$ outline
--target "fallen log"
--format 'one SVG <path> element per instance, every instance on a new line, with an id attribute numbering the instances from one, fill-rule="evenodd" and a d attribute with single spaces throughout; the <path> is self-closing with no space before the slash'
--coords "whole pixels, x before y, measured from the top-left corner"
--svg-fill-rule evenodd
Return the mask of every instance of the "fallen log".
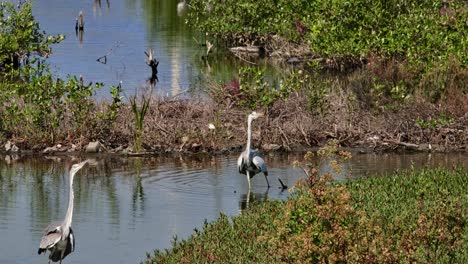
<path id="1" fill-rule="evenodd" d="M 236 53 L 249 53 L 260 54 L 261 50 L 262 49 L 258 46 L 253 46 L 245 47 L 242 46 L 238 47 L 233 47 L 229 49 L 231 52 Z"/>

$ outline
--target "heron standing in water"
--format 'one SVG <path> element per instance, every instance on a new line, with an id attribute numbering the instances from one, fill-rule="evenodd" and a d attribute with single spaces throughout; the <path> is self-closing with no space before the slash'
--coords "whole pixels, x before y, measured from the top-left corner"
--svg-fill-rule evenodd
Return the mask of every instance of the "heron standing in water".
<path id="1" fill-rule="evenodd" d="M 240 155 L 237 163 L 238 169 L 240 174 L 245 174 L 247 178 L 249 189 L 250 192 L 251 186 L 250 179 L 257 174 L 261 172 L 264 174 L 267 183 L 268 189 L 270 186 L 268 179 L 268 172 L 266 164 L 261 154 L 257 151 L 251 149 L 252 125 L 252 121 L 264 115 L 262 113 L 258 113 L 254 111 L 248 116 L 248 120 L 247 124 L 248 126 L 247 143 L 246 148 Z M 286 187 L 279 177 L 278 179 L 281 185 L 281 189 L 283 190 L 287 189 L 287 185 Z"/>
<path id="2" fill-rule="evenodd" d="M 75 239 L 71 227 L 73 212 L 73 202 L 74 198 L 73 187 L 73 183 L 74 175 L 90 160 L 87 160 L 73 165 L 69 173 L 69 205 L 64 220 L 61 222 L 55 222 L 48 225 L 44 232 L 40 242 L 38 253 L 39 254 L 48 250 L 50 251 L 48 262 L 50 264 L 51 259 L 54 262 L 60 261 L 62 264 L 62 260 L 69 254 L 74 251 L 75 245 Z"/>
<path id="3" fill-rule="evenodd" d="M 240 155 L 237 162 L 239 173 L 246 175 L 248 183 L 249 191 L 251 187 L 250 178 L 261 172 L 264 174 L 267 184 L 268 188 L 270 188 L 269 182 L 267 177 L 268 173 L 265 161 L 264 160 L 259 152 L 251 149 L 251 143 L 252 131 L 251 127 L 252 121 L 264 115 L 255 111 L 248 115 L 248 123 L 247 121 L 248 129 L 247 142 L 246 149 Z"/>

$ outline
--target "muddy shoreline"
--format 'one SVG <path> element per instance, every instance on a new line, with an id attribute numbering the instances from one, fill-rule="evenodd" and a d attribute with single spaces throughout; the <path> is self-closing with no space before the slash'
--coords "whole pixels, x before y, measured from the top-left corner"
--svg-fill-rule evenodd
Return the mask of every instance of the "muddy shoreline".
<path id="1" fill-rule="evenodd" d="M 349 111 L 345 109 L 330 107 L 326 114 L 314 114 L 304 108 L 307 104 L 302 94 L 295 94 L 285 101 L 278 101 L 265 113 L 265 117 L 255 121 L 253 125 L 253 147 L 263 152 L 299 152 L 318 149 L 331 139 L 337 140 L 341 146 L 355 153 L 404 152 L 468 152 L 468 113 L 454 119 L 450 123 L 429 128 L 421 127 L 420 120 L 430 120 L 445 110 L 428 103 L 416 102 L 403 106 L 399 109 L 373 113 L 363 110 Z M 93 119 L 79 132 L 68 129 L 66 121 L 62 126 L 61 133 L 54 142 L 28 140 L 26 136 L 17 135 L 0 141 L 2 154 L 50 154 L 95 152 L 114 153 L 131 156 L 169 154 L 177 153 L 188 154 L 200 153 L 217 154 L 239 153 L 244 149 L 247 136 L 246 116 L 251 111 L 231 108 L 205 100 L 182 100 L 153 98 L 144 122 L 142 140 L 143 151 L 136 152 L 132 149 L 135 131 L 131 108 L 124 105 L 119 111 L 117 118 L 111 127 L 98 119 Z M 107 105 L 96 105 L 98 112 Z"/>

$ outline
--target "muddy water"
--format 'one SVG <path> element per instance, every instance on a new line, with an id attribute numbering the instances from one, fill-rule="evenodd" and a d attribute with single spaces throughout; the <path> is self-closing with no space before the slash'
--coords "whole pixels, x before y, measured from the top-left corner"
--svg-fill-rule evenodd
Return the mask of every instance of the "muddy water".
<path id="1" fill-rule="evenodd" d="M 117 85 L 121 80 L 126 96 L 133 95 L 138 89 L 150 87 L 151 68 L 145 64 L 147 49 L 153 48 L 156 59 L 160 62 L 158 68 L 158 81 L 155 86 L 155 93 L 166 96 L 184 95 L 195 87 L 199 87 L 204 76 L 211 76 L 220 81 L 231 81 L 242 61 L 226 55 L 211 55 L 208 61 L 201 59 L 206 51 L 204 34 L 196 33 L 189 29 L 190 21 L 186 21 L 186 16 L 177 12 L 178 0 L 79 0 L 73 1 L 51 0 L 34 1 L 33 12 L 42 29 L 49 34 L 64 34 L 67 38 L 59 44 L 52 46 L 54 52 L 47 61 L 52 65 L 53 72 L 64 78 L 69 74 L 78 76 L 82 75 L 85 81 L 102 82 L 107 86 L 97 92 L 97 97 L 109 97 L 109 85 Z M 75 34 L 75 19 L 81 10 L 84 14 L 84 31 L 82 37 Z M 96 60 L 106 55 L 106 64 Z"/>
<path id="2" fill-rule="evenodd" d="M 67 257 L 67 263 L 138 263 L 145 259 L 145 253 L 157 248 L 161 249 L 170 247 L 170 242 L 174 235 L 184 239 L 196 228 L 200 228 L 205 220 L 213 220 L 222 212 L 230 216 L 237 215 L 246 204 L 247 190 L 247 180 L 236 172 L 236 156 L 199 157 L 158 157 L 148 158 L 92 157 L 92 162 L 76 175 L 74 184 L 75 202 L 73 225 L 76 238 L 76 251 Z M 66 172 L 74 161 L 69 157 L 33 158 L 29 157 L 2 156 L 0 162 L 0 263 L 46 263 L 46 256 L 37 256 L 37 249 L 43 228 L 51 221 L 63 219 L 68 203 L 68 177 Z M 345 166 L 345 172 L 353 177 L 376 173 L 386 173 L 399 169 L 426 166 L 443 166 L 450 167 L 454 165 L 468 167 L 468 156 L 464 154 L 417 154 L 413 155 L 355 155 Z M 291 186 L 304 174 L 290 165 L 295 160 L 300 159 L 300 155 L 266 156 L 270 171 L 270 181 L 273 186 L 268 191 L 263 176 L 253 178 L 251 200 L 286 199 L 289 194 L 280 190 L 276 177 L 281 177 L 286 184 Z M 337 175 L 339 179 L 346 175 Z"/>

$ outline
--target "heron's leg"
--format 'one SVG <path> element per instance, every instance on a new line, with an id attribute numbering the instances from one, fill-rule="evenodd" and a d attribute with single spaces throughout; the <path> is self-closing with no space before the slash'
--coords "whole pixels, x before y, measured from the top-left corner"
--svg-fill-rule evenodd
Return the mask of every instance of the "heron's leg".
<path id="1" fill-rule="evenodd" d="M 247 169 L 246 174 L 246 175 L 248 183 L 249 193 L 251 188 L 250 177 L 250 173 Z"/>
<path id="2" fill-rule="evenodd" d="M 267 184 L 268 188 L 270 188 L 270 185 L 266 174 L 264 174 Z"/>
<path id="3" fill-rule="evenodd" d="M 246 209 L 248 209 L 249 208 L 250 196 L 251 193 L 250 188 L 247 193 L 246 202 Z"/>

